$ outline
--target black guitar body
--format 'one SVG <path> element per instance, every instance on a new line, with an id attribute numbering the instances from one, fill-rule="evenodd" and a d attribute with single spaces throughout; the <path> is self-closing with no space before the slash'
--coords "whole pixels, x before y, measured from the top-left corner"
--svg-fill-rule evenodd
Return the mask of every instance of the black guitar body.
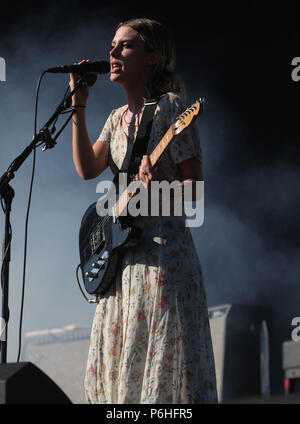
<path id="1" fill-rule="evenodd" d="M 90 294 L 101 295 L 109 288 L 116 276 L 124 251 L 127 247 L 134 246 L 139 242 L 140 236 L 140 230 L 130 227 L 130 219 L 126 217 L 122 217 L 114 223 L 113 217 L 109 216 L 101 217 L 97 214 L 95 201 L 86 211 L 82 219 L 79 235 L 80 262 L 86 291 Z"/>

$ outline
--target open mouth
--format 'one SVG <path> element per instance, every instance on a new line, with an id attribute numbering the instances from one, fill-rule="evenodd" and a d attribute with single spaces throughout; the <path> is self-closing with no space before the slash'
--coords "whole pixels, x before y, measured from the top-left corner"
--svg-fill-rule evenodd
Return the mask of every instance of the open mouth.
<path id="1" fill-rule="evenodd" d="M 122 65 L 118 63 L 112 63 L 111 66 L 111 72 L 117 72 L 121 70 L 122 69 Z"/>

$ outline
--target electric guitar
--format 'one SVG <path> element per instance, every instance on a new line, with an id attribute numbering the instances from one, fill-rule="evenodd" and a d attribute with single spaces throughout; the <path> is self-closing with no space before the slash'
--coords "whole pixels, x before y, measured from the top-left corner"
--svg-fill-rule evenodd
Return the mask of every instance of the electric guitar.
<path id="1" fill-rule="evenodd" d="M 123 253 L 129 247 L 135 246 L 139 241 L 141 229 L 130 227 L 130 217 L 127 219 L 126 213 L 129 202 L 135 194 L 139 178 L 137 174 L 131 181 L 119 197 L 110 211 L 106 216 L 100 216 L 97 212 L 97 202 L 93 203 L 86 211 L 82 219 L 79 234 L 80 266 L 86 291 L 90 294 L 94 294 L 98 297 L 104 294 L 112 284 L 116 276 Z M 180 133 L 191 124 L 191 123 L 203 110 L 204 99 L 199 99 L 189 108 L 182 113 L 170 127 L 149 157 L 151 167 L 155 166 L 174 137 Z M 107 198 L 101 202 L 107 202 Z M 135 183 L 134 188 L 131 187 Z"/>

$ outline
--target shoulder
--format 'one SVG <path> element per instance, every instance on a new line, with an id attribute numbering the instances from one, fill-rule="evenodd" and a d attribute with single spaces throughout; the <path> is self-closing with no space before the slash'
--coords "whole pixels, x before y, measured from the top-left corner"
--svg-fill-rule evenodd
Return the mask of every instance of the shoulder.
<path id="1" fill-rule="evenodd" d="M 168 92 L 160 97 L 159 101 L 159 105 L 163 106 L 176 107 L 184 103 L 183 98 L 178 95 L 172 92 Z"/>
<path id="2" fill-rule="evenodd" d="M 112 127 L 116 126 L 119 120 L 119 119 L 125 110 L 127 106 L 125 105 L 115 109 L 113 109 L 110 114 L 107 120 Z"/>
<path id="3" fill-rule="evenodd" d="M 115 132 L 119 125 L 120 121 L 120 119 L 119 119 L 126 107 L 127 106 L 122 106 L 122 107 L 115 109 L 112 110 L 107 118 L 105 123 L 97 140 L 104 141 L 104 142 L 109 144 L 112 140 L 112 136 Z"/>
<path id="4" fill-rule="evenodd" d="M 184 100 L 178 95 L 172 92 L 168 92 L 160 97 L 157 108 L 156 113 L 157 118 L 160 117 L 160 118 L 164 118 L 168 121 L 176 119 L 178 115 L 179 115 L 183 112 L 185 108 L 184 104 Z"/>
<path id="5" fill-rule="evenodd" d="M 173 113 L 181 112 L 185 107 L 185 104 L 183 98 L 176 94 L 172 92 L 168 92 L 162 96 L 161 97 L 158 104 L 160 110 L 165 112 L 168 111 L 172 114 Z"/>

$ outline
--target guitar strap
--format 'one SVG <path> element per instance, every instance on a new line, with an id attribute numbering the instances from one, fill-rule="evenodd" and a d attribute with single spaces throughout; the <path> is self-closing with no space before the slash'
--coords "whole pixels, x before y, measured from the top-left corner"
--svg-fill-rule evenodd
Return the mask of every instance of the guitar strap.
<path id="1" fill-rule="evenodd" d="M 143 156 L 147 153 L 147 148 L 155 112 L 157 104 L 159 99 L 148 99 L 145 103 L 145 107 L 139 127 L 137 135 L 132 150 L 128 167 L 124 168 L 122 163 L 121 169 L 117 168 L 113 161 L 111 161 L 113 167 L 113 171 L 115 175 L 113 182 L 116 184 L 118 180 L 120 173 L 127 173 L 127 185 L 131 181 L 134 176 L 138 173 L 140 164 Z"/>

